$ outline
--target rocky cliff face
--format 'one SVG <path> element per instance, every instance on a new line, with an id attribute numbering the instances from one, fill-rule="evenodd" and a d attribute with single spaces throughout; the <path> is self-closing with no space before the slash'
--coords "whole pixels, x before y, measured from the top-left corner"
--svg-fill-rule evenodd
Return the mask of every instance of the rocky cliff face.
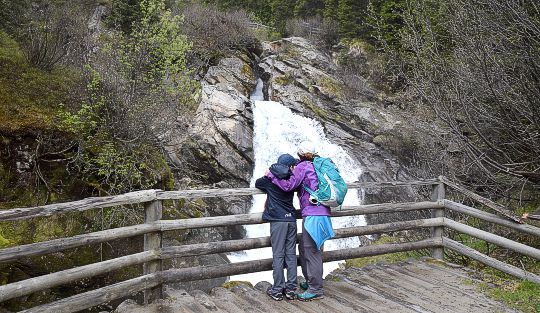
<path id="1" fill-rule="evenodd" d="M 262 44 L 262 53 L 256 54 L 242 53 L 222 59 L 219 64 L 210 68 L 202 81 L 202 98 L 195 117 L 188 126 L 187 131 L 177 136 L 177 141 L 168 152 L 176 168 L 178 188 L 204 188 L 248 187 L 254 163 L 252 103 L 249 98 L 250 93 L 254 90 L 257 78 L 263 78 L 265 99 L 281 102 L 295 113 L 317 120 L 322 124 L 328 138 L 345 149 L 363 170 L 361 181 L 377 181 L 406 180 L 410 178 L 398 155 L 393 154 L 384 148 L 384 144 L 393 134 L 400 133 L 408 124 L 400 114 L 384 108 L 382 101 L 377 98 L 377 91 L 372 89 L 365 96 L 353 98 L 346 97 L 344 85 L 339 76 L 336 65 L 330 56 L 324 54 L 303 38 L 287 38 L 274 42 Z M 203 204 L 206 215 L 220 215 L 246 213 L 252 204 L 249 197 L 236 198 L 204 200 Z M 189 231 L 182 239 L 182 243 L 199 242 L 207 237 L 213 241 L 239 238 L 243 236 L 242 226 L 202 231 Z M 416 193 L 407 188 L 366 190 L 365 203 L 412 200 Z M 206 282 L 198 282 L 196 287 L 189 284 L 178 284 L 173 287 L 189 289 L 198 288 L 207 290 L 223 281 L 218 279 Z M 175 260 L 171 267 L 203 265 L 200 259 Z M 203 260 L 203 263 L 213 264 L 226 262 L 224 257 L 213 256 L 211 260 Z M 367 222 L 379 222 L 375 216 Z M 399 216 L 385 217 L 399 220 Z"/>
<path id="2" fill-rule="evenodd" d="M 184 167 L 192 172 L 182 171 L 180 180 L 188 187 L 193 183 L 224 187 L 228 186 L 245 187 L 249 183 L 253 162 L 252 139 L 253 135 L 252 104 L 248 97 L 253 90 L 258 77 L 263 78 L 265 99 L 281 102 L 295 113 L 318 120 L 322 124 L 329 139 L 346 149 L 363 169 L 362 181 L 406 180 L 410 178 L 398 157 L 384 148 L 384 143 L 392 133 L 400 132 L 407 124 L 400 115 L 384 108 L 382 101 L 377 98 L 377 91 L 372 89 L 363 97 L 347 98 L 343 82 L 337 73 L 337 69 L 332 57 L 324 54 L 303 38 L 287 38 L 274 42 L 263 43 L 261 54 L 248 56 L 241 54 L 220 60 L 219 65 L 210 68 L 203 80 L 203 97 L 195 118 L 182 142 L 174 152 L 173 159 L 188 160 Z M 395 193 L 381 194 L 380 190 L 368 191 L 366 202 L 376 202 L 393 199 L 398 196 L 402 199 L 412 197 L 413 193 L 402 189 Z M 237 213 L 242 208 L 234 207 L 232 211 L 219 213 Z"/>

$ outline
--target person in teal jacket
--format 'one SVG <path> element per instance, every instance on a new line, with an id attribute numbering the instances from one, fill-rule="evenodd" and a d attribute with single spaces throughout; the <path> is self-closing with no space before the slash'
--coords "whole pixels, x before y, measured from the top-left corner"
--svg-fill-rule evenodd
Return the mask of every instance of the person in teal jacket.
<path id="1" fill-rule="evenodd" d="M 317 156 L 317 152 L 312 142 L 302 142 L 299 147 L 298 154 L 300 161 L 294 169 L 288 179 L 280 179 L 270 172 L 267 175 L 273 183 L 285 191 L 297 191 L 302 215 L 302 235 L 299 245 L 299 259 L 303 274 L 307 281 L 299 286 L 306 291 L 298 295 L 298 299 L 302 301 L 308 301 L 322 298 L 324 294 L 323 287 L 323 276 L 322 245 L 324 241 L 333 237 L 334 235 L 330 218 L 330 208 L 321 204 L 315 204 L 310 201 L 310 194 L 301 186 L 306 186 L 312 190 L 317 190 L 318 186 L 318 179 L 312 161 Z"/>

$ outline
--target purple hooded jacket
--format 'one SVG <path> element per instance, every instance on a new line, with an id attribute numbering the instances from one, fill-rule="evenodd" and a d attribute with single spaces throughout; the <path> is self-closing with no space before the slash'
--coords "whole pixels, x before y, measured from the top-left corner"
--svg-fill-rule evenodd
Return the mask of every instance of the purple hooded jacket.
<path id="1" fill-rule="evenodd" d="M 322 205 L 315 205 L 310 203 L 309 200 L 310 194 L 304 189 L 302 185 L 306 186 L 312 190 L 317 190 L 318 186 L 318 181 L 312 162 L 306 161 L 301 161 L 294 169 L 291 175 L 288 179 L 280 179 L 276 177 L 270 172 L 268 176 L 274 184 L 278 186 L 283 190 L 287 192 L 296 190 L 298 193 L 302 216 L 330 216 L 330 208 L 321 204 Z"/>

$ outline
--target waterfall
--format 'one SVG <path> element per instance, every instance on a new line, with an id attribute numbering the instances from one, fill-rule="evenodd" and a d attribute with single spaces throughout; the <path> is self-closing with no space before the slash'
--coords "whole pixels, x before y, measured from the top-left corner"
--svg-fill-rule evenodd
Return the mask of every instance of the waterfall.
<path id="1" fill-rule="evenodd" d="M 324 157 L 330 157 L 338 167 L 342 176 L 347 183 L 357 181 L 361 173 L 361 169 L 347 153 L 344 149 L 326 139 L 323 128 L 320 123 L 314 120 L 295 114 L 280 103 L 271 101 L 263 101 L 262 88 L 262 80 L 259 79 L 256 90 L 251 97 L 254 102 L 253 114 L 254 120 L 254 139 L 253 146 L 255 154 L 255 165 L 251 182 L 252 188 L 257 178 L 262 177 L 271 164 L 275 163 L 281 154 L 288 153 L 295 156 L 298 145 L 303 141 L 309 140 L 314 143 L 320 155 Z M 229 259 L 232 263 L 272 257 L 271 248 L 263 248 L 228 254 Z M 348 247 L 357 247 L 360 243 L 357 237 L 327 241 L 324 246 L 326 251 L 335 250 Z M 271 271 L 263 272 L 232 276 L 231 280 L 249 281 L 253 284 L 264 280 L 273 282 Z M 361 216 L 354 217 L 342 217 L 332 218 L 332 222 L 335 229 L 344 227 L 365 225 L 365 219 Z M 259 225 L 246 225 L 245 229 L 248 238 L 262 237 L 269 236 L 269 224 L 261 224 Z M 266 195 L 255 195 L 252 202 L 251 213 L 263 211 Z M 346 196 L 344 205 L 358 205 L 361 201 L 357 190 L 350 189 Z M 338 267 L 338 262 L 324 263 L 324 276 Z M 299 205 L 296 195 L 294 206 L 299 210 Z M 299 231 L 301 231 L 301 220 L 298 221 Z M 299 268 L 298 273 L 302 275 Z"/>

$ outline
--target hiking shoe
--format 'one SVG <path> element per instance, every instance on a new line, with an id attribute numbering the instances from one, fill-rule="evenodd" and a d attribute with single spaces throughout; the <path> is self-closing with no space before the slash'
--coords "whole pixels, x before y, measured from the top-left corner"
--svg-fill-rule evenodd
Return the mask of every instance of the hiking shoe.
<path id="1" fill-rule="evenodd" d="M 283 294 L 281 293 L 276 293 L 272 291 L 272 287 L 269 287 L 266 292 L 268 296 L 277 301 L 279 301 L 283 300 Z"/>
<path id="2" fill-rule="evenodd" d="M 284 290 L 284 294 L 285 298 L 289 300 L 293 300 L 296 299 L 297 295 L 295 291 L 293 290 Z"/>
<path id="3" fill-rule="evenodd" d="M 298 300 L 303 301 L 310 301 L 318 299 L 322 299 L 324 297 L 321 295 L 313 294 L 306 291 L 302 293 L 297 295 Z"/>
<path id="4" fill-rule="evenodd" d="M 307 290 L 309 288 L 308 283 L 304 281 L 305 282 L 301 282 L 299 285 L 300 288 L 304 290 Z"/>

